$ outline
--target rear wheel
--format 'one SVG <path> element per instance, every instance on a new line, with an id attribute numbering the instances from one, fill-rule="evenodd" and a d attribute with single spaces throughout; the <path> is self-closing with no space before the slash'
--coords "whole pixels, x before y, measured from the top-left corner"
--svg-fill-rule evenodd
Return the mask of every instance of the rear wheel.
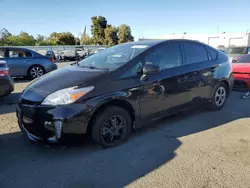
<path id="1" fill-rule="evenodd" d="M 212 110 L 220 110 L 225 104 L 227 96 L 227 89 L 224 83 L 219 83 L 221 84 L 218 84 L 215 88 L 214 92 L 213 97 L 209 103 L 209 108 Z"/>
<path id="2" fill-rule="evenodd" d="M 98 113 L 93 122 L 92 127 L 92 139 L 105 148 L 110 147 L 114 147 L 121 144 L 122 143 L 126 140 L 127 140 L 130 134 L 131 130 L 131 118 L 127 111 L 119 107 L 113 106 L 109 106 L 99 113 Z"/>
<path id="3" fill-rule="evenodd" d="M 44 67 L 42 67 L 38 65 L 34 66 L 33 66 L 29 69 L 28 74 L 28 76 L 30 79 L 34 79 L 42 76 L 46 73 L 45 72 L 43 68 Z"/>

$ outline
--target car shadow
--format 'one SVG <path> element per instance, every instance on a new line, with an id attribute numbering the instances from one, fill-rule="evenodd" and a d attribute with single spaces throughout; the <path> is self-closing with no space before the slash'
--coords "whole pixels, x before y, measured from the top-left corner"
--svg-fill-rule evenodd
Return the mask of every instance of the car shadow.
<path id="1" fill-rule="evenodd" d="M 19 132 L 2 135 L 0 135 L 0 154 L 1 158 L 0 163 L 0 172 L 1 170 L 0 183 L 1 187 L 38 187 L 68 187 L 72 188 L 93 187 L 123 187 L 135 181 L 165 164 L 171 161 L 176 156 L 176 150 L 183 144 L 180 140 L 180 137 L 186 136 L 204 131 L 220 126 L 229 126 L 229 122 L 239 119 L 249 117 L 250 111 L 248 107 L 250 103 L 250 99 L 246 100 L 239 99 L 241 94 L 233 93 L 234 99 L 230 98 L 223 110 L 215 112 L 201 111 L 198 109 L 175 115 L 163 120 L 159 120 L 144 128 L 134 131 L 128 142 L 118 147 L 109 149 L 102 149 L 91 141 L 88 140 L 83 144 L 67 147 L 47 147 L 44 145 L 31 144 L 23 134 Z"/>

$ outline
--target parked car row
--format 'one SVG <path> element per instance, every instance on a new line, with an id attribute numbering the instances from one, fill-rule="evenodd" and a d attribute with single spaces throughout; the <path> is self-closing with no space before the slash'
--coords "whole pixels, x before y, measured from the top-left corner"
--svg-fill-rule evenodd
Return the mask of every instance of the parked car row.
<path id="1" fill-rule="evenodd" d="M 133 42 L 118 45 L 99 52 L 79 62 L 55 71 L 43 77 L 37 79 L 24 90 L 17 105 L 17 117 L 20 128 L 33 142 L 63 143 L 69 134 L 88 134 L 95 141 L 104 147 L 114 147 L 127 140 L 131 131 L 157 119 L 186 110 L 197 105 L 206 107 L 213 110 L 220 110 L 224 106 L 233 86 L 234 81 L 231 63 L 227 55 L 207 45 L 195 41 L 177 40 L 153 40 Z"/>

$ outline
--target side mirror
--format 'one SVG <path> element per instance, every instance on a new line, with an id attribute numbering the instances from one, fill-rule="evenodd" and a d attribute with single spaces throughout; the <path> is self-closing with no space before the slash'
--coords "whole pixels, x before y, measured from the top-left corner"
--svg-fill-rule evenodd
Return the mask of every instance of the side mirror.
<path id="1" fill-rule="evenodd" d="M 236 60 L 232 60 L 232 63 L 236 63 L 237 61 Z"/>
<path id="2" fill-rule="evenodd" d="M 143 68 L 143 74 L 146 75 L 154 75 L 159 73 L 160 72 L 160 68 L 156 65 L 150 64 L 146 64 Z"/>

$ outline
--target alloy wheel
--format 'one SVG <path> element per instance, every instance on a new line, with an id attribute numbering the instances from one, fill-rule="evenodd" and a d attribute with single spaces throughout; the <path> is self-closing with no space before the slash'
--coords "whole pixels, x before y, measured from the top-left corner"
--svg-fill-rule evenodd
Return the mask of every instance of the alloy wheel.
<path id="1" fill-rule="evenodd" d="M 113 145 L 111 144 L 118 142 L 123 139 L 126 133 L 126 129 L 127 123 L 125 119 L 122 116 L 118 115 L 112 115 L 114 116 L 109 117 L 104 123 L 101 128 L 101 130 L 100 134 L 101 138 L 105 143 Z"/>
<path id="2" fill-rule="evenodd" d="M 219 107 L 221 107 L 224 103 L 226 99 L 226 92 L 225 88 L 221 86 L 221 87 L 218 88 L 215 94 L 215 104 Z"/>
<path id="3" fill-rule="evenodd" d="M 37 67 L 33 67 L 30 71 L 30 74 L 32 77 L 33 78 L 41 77 L 44 73 L 43 69 L 41 67 L 35 66 Z"/>

